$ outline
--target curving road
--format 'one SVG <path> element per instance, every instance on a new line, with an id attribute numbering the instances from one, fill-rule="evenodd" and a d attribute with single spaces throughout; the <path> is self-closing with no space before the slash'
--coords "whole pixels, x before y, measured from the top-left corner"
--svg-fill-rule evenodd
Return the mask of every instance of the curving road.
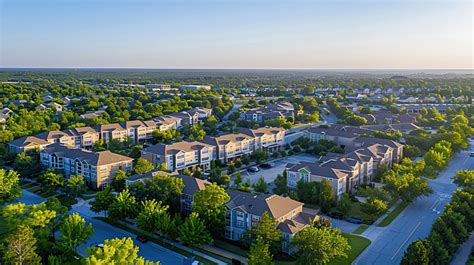
<path id="1" fill-rule="evenodd" d="M 445 205 L 449 203 L 452 193 L 456 190 L 456 185 L 452 183 L 451 177 L 455 175 L 456 171 L 466 169 L 474 169 L 474 157 L 470 157 L 469 154 L 474 151 L 473 144 L 471 141 L 470 150 L 461 152 L 453 157 L 448 166 L 435 180 L 428 180 L 433 190 L 433 194 L 427 197 L 420 198 L 409 206 L 387 227 L 380 227 L 372 226 L 361 235 L 371 239 L 372 243 L 353 263 L 362 265 L 369 264 L 399 264 L 405 251 L 410 243 L 415 240 L 427 237 L 435 220 L 444 209 Z"/>

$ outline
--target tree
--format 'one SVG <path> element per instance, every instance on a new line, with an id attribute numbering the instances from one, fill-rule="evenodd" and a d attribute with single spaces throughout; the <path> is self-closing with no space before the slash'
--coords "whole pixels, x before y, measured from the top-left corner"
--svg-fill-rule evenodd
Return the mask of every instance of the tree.
<path id="1" fill-rule="evenodd" d="M 281 175 L 278 175 L 274 182 L 275 188 L 274 186 L 273 192 L 280 195 L 285 194 L 288 192 L 287 179 L 285 172 Z"/>
<path id="2" fill-rule="evenodd" d="M 170 206 L 165 205 L 161 205 L 163 204 L 153 199 L 151 200 L 141 201 L 141 209 L 136 219 L 137 224 L 139 228 L 152 234 L 159 231 L 162 232 L 167 232 L 167 227 L 163 228 L 163 223 L 170 223 L 164 220 L 169 221 L 170 215 L 166 212 Z"/>
<path id="3" fill-rule="evenodd" d="M 239 187 L 242 184 L 243 180 L 242 176 L 241 175 L 240 171 L 238 171 L 236 177 L 234 179 L 234 185 L 235 187 Z"/>
<path id="4" fill-rule="evenodd" d="M 199 219 L 199 213 L 192 212 L 190 216 L 186 218 L 184 223 L 180 226 L 179 230 L 179 234 L 182 241 L 186 244 L 192 248 L 202 246 L 200 245 L 208 244 L 212 243 L 212 238 L 207 230 L 205 225 L 203 221 Z"/>
<path id="5" fill-rule="evenodd" d="M 298 264 L 313 265 L 327 264 L 336 257 L 347 257 L 347 253 L 350 251 L 351 247 L 348 242 L 347 238 L 344 237 L 339 229 L 323 228 L 320 229 L 310 226 L 298 232 L 294 237 L 292 243 L 297 248 Z"/>
<path id="6" fill-rule="evenodd" d="M 282 234 L 281 235 L 281 230 L 277 229 L 276 228 L 278 222 L 267 213 L 269 212 L 264 212 L 261 217 L 257 225 L 253 227 L 244 234 L 243 239 L 247 244 L 252 244 L 259 236 L 266 242 L 270 244 L 272 252 L 276 252 L 281 246 L 280 242 Z"/>
<path id="7" fill-rule="evenodd" d="M 259 164 L 263 161 L 264 161 L 268 159 L 268 155 L 267 152 L 264 151 L 259 149 L 252 153 L 253 158 L 257 164 Z"/>
<path id="8" fill-rule="evenodd" d="M 466 188 L 473 189 L 474 187 L 474 170 L 459 170 L 461 171 L 457 171 L 455 176 L 453 178 L 455 183 L 460 186 Z"/>
<path id="9" fill-rule="evenodd" d="M 77 246 L 81 243 L 86 242 L 89 237 L 93 234 L 92 224 L 88 224 L 87 227 L 85 221 L 78 213 L 73 213 L 72 215 L 68 215 L 60 227 L 60 237 L 58 243 L 59 245 L 64 251 L 69 252 L 76 251 Z"/>
<path id="10" fill-rule="evenodd" d="M 387 211 L 388 208 L 385 202 L 377 198 L 369 198 L 365 204 L 364 205 L 362 209 L 364 211 L 368 214 L 374 216 L 375 216 L 379 215 Z"/>
<path id="11" fill-rule="evenodd" d="M 13 164 L 13 169 L 19 173 L 21 177 L 30 178 L 34 175 L 36 175 L 41 170 L 39 160 L 32 156 L 29 156 L 25 153 L 21 153 L 17 155 Z"/>
<path id="12" fill-rule="evenodd" d="M 410 244 L 408 248 L 405 252 L 401 262 L 402 265 L 426 265 L 430 264 L 430 258 L 432 254 L 432 249 L 431 242 L 428 240 L 415 240 Z"/>
<path id="13" fill-rule="evenodd" d="M 427 181 L 419 177 L 415 177 L 413 174 L 410 173 L 399 176 L 395 174 L 388 174 L 384 177 L 384 181 L 386 184 L 385 189 L 394 196 L 399 196 L 405 202 L 411 202 L 415 200 L 421 196 L 426 196 L 432 193 L 432 191 L 427 182 Z"/>
<path id="14" fill-rule="evenodd" d="M 117 238 L 113 239 L 104 241 L 103 248 L 96 247 L 94 248 L 90 248 L 86 251 L 91 255 L 84 260 L 87 265 L 116 264 L 145 265 L 152 265 L 154 264 L 159 265 L 159 262 L 153 263 L 155 262 L 146 261 L 141 257 L 138 256 L 139 248 L 135 246 L 131 238 Z"/>
<path id="15" fill-rule="evenodd" d="M 205 222 L 208 228 L 212 233 L 216 235 L 220 233 L 224 229 L 225 221 L 225 216 L 226 210 L 224 206 L 230 199 L 229 195 L 225 191 L 222 187 L 220 187 L 214 183 L 210 184 L 212 185 L 207 186 L 204 190 L 200 190 L 195 193 L 192 207 L 193 211 L 199 214 L 200 218 Z"/>
<path id="16" fill-rule="evenodd" d="M 91 202 L 91 210 L 95 212 L 99 212 L 104 211 L 108 212 L 110 205 L 115 201 L 115 197 L 116 197 L 112 192 L 112 188 L 107 186 L 104 190 L 97 192 L 94 201 Z"/>
<path id="17" fill-rule="evenodd" d="M 134 196 L 130 194 L 129 190 L 124 190 L 119 193 L 116 197 L 114 201 L 109 207 L 109 217 L 113 220 L 122 220 L 127 218 L 131 218 L 135 217 L 138 211 L 137 207 L 138 205 Z"/>
<path id="18" fill-rule="evenodd" d="M 0 169 L 0 205 L 3 205 L 4 202 L 10 201 L 20 196 L 22 193 L 19 183 L 19 175 L 16 171 L 12 170 L 6 171 L 4 169 Z"/>
<path id="19" fill-rule="evenodd" d="M 178 209 L 179 202 L 184 186 L 183 179 L 175 177 L 164 174 L 160 174 L 152 177 L 153 178 L 145 180 L 145 192 L 146 198 L 152 199 L 156 199 L 157 201 L 161 201 L 165 204 L 170 205 L 171 209 Z"/>
<path id="20" fill-rule="evenodd" d="M 257 237 L 257 238 L 254 243 L 251 244 L 250 249 L 248 256 L 248 264 L 251 265 L 268 265 L 273 264 L 272 259 L 272 255 L 269 250 L 269 243 L 265 242 L 261 237 Z"/>
<path id="21" fill-rule="evenodd" d="M 258 192 L 263 193 L 267 191 L 268 189 L 268 185 L 263 177 L 260 177 L 258 181 L 252 185 L 255 191 Z"/>
<path id="22" fill-rule="evenodd" d="M 51 168 L 52 169 L 48 169 L 45 173 L 41 174 L 40 179 L 42 187 L 43 186 L 50 190 L 55 190 L 55 189 L 64 185 L 64 180 L 62 175 L 61 174 L 57 174 L 55 170 Z"/>
<path id="23" fill-rule="evenodd" d="M 138 158 L 133 168 L 134 172 L 137 174 L 144 174 L 150 171 L 154 168 L 153 164 L 143 158 Z"/>
<path id="24" fill-rule="evenodd" d="M 15 231 L 4 240 L 7 242 L 6 248 L 4 250 L 4 261 L 8 264 L 16 264 L 20 265 L 33 264 L 41 264 L 41 259 L 36 253 L 36 240 L 34 236 L 34 230 L 25 225 L 19 225 Z"/>
<path id="25" fill-rule="evenodd" d="M 351 201 L 348 194 L 346 193 L 344 193 L 339 201 L 338 201 L 336 209 L 340 212 L 341 212 L 344 217 L 347 217 L 348 214 L 350 209 L 351 209 Z"/>
<path id="26" fill-rule="evenodd" d="M 320 197 L 321 183 L 317 182 L 305 182 L 304 180 L 300 180 L 297 184 L 297 188 L 296 193 L 299 200 L 303 202 L 311 204 L 315 204 L 315 205 L 320 203 Z"/>
<path id="27" fill-rule="evenodd" d="M 71 175 L 67 181 L 66 188 L 66 189 L 68 193 L 71 197 L 76 197 L 84 191 L 84 187 L 85 182 L 84 181 L 84 177 L 79 175 Z"/>
<path id="28" fill-rule="evenodd" d="M 206 132 L 203 130 L 202 125 L 198 124 L 193 124 L 189 129 L 189 133 L 188 138 L 191 140 L 203 140 L 206 135 Z"/>
<path id="29" fill-rule="evenodd" d="M 324 213 L 330 212 L 329 211 L 334 200 L 334 193 L 331 185 L 329 181 L 325 179 L 324 178 L 321 182 L 321 191 L 320 195 L 321 211 Z"/>
<path id="30" fill-rule="evenodd" d="M 127 178 L 128 177 L 126 172 L 121 169 L 118 169 L 114 176 L 112 183 L 112 187 L 117 191 L 122 191 L 124 188 L 125 190 L 125 181 Z"/>

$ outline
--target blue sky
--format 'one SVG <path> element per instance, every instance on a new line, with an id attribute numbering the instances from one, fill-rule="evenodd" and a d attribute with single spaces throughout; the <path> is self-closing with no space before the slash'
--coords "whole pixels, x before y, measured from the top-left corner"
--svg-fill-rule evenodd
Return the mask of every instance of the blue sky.
<path id="1" fill-rule="evenodd" d="M 471 1 L 376 0 L 368 1 L 331 0 L 323 1 L 277 1 L 189 0 L 165 1 L 155 0 L 0 0 L 0 67 L 106 67 L 129 68 L 238 68 L 387 69 L 473 69 L 473 7 Z"/>

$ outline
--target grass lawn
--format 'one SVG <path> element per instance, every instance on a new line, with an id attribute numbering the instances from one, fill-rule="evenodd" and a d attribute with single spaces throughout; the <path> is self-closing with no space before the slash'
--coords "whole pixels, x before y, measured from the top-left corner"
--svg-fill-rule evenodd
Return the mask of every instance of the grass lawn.
<path id="1" fill-rule="evenodd" d="M 111 222 L 111 221 L 104 217 L 93 217 L 96 219 L 103 221 L 121 229 L 137 235 L 139 234 L 147 236 L 147 237 L 151 241 L 157 244 L 176 252 L 186 257 L 195 256 L 196 259 L 206 265 L 215 265 L 216 263 L 198 255 L 195 253 L 193 254 L 189 252 L 173 246 L 165 242 L 163 242 L 150 234 L 141 232 L 118 223 Z M 210 255 L 209 253 L 205 253 L 207 254 L 225 262 L 230 262 L 227 260 L 222 258 L 215 255 Z"/>
<path id="2" fill-rule="evenodd" d="M 22 184 L 21 187 L 23 189 L 28 189 L 33 187 L 37 185 L 38 184 L 32 183 L 27 182 L 27 183 Z"/>
<path id="3" fill-rule="evenodd" d="M 362 218 L 364 220 L 375 220 L 379 217 L 370 215 L 364 212 L 363 212 L 361 203 L 359 202 L 351 202 L 351 206 L 348 215 L 348 217 L 352 217 L 351 216 Z"/>
<path id="4" fill-rule="evenodd" d="M 226 241 L 225 240 L 215 239 L 214 242 L 214 246 L 228 251 L 239 255 L 245 257 L 247 257 L 248 253 L 248 250 L 244 249 L 237 245 Z"/>
<path id="5" fill-rule="evenodd" d="M 30 188 L 27 188 L 28 191 L 35 193 L 40 190 L 43 189 L 39 186 L 34 186 Z"/>
<path id="6" fill-rule="evenodd" d="M 344 237 L 348 238 L 350 246 L 351 246 L 351 250 L 348 254 L 348 258 L 344 258 L 340 257 L 328 263 L 331 265 L 349 265 L 368 247 L 371 243 L 371 241 L 365 238 L 359 236 L 343 233 Z"/>
<path id="7" fill-rule="evenodd" d="M 61 203 L 62 205 L 67 207 L 69 210 L 73 204 L 77 203 L 77 200 L 70 197 L 66 195 L 60 195 L 56 197 Z"/>
<path id="8" fill-rule="evenodd" d="M 361 234 L 370 226 L 366 225 L 361 225 L 355 229 L 352 233 L 355 234 Z"/>
<path id="9" fill-rule="evenodd" d="M 402 211 L 406 208 L 409 204 L 402 202 L 380 222 L 377 226 L 382 227 L 388 226 Z"/>

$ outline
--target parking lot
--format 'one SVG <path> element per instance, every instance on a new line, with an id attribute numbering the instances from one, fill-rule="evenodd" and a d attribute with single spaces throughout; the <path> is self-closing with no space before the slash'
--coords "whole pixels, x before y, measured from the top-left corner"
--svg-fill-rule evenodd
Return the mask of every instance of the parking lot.
<path id="1" fill-rule="evenodd" d="M 294 155 L 283 158 L 279 158 L 275 160 L 272 160 L 267 163 L 271 164 L 272 168 L 266 169 L 261 168 L 259 172 L 253 173 L 249 172 L 246 170 L 241 170 L 242 177 L 245 181 L 249 180 L 251 184 L 256 183 L 260 177 L 263 177 L 269 185 L 269 191 L 272 191 L 273 182 L 279 174 L 282 174 L 287 164 L 291 163 L 295 164 L 301 161 L 312 162 L 316 162 L 319 157 L 305 154 L 297 154 L 299 155 Z"/>

